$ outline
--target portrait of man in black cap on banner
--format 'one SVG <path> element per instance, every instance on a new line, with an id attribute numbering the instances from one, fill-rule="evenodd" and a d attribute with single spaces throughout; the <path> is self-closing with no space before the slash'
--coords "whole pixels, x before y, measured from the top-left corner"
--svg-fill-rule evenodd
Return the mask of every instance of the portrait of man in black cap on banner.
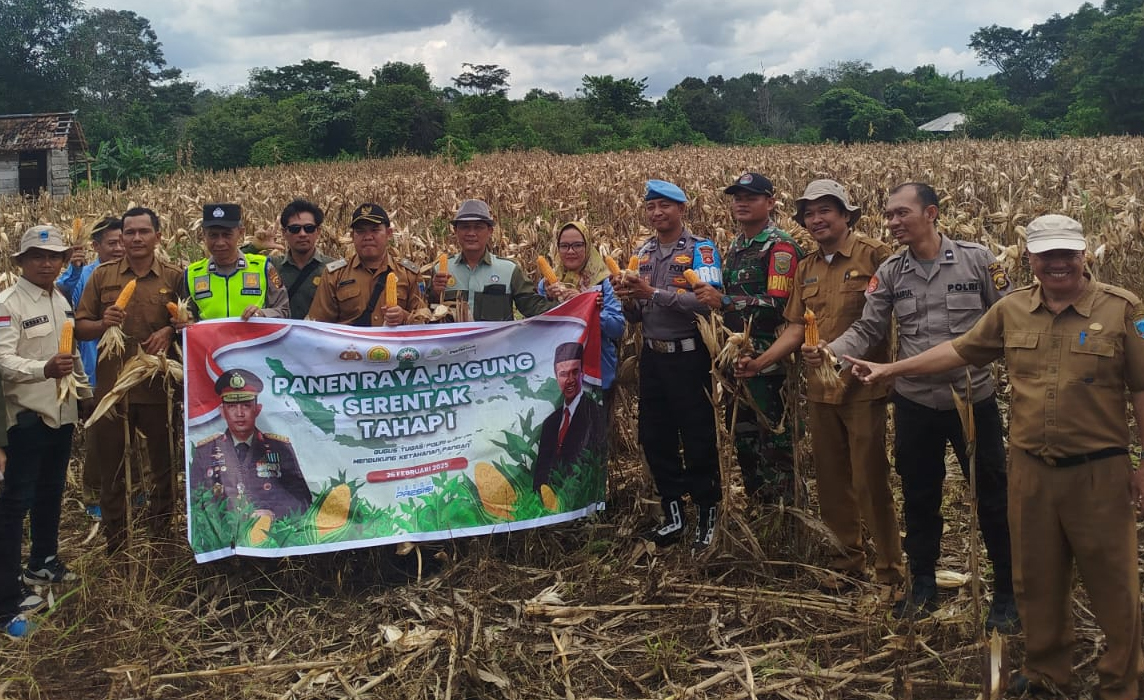
<path id="1" fill-rule="evenodd" d="M 561 406 L 544 420 L 540 435 L 537 461 L 533 471 L 533 490 L 551 482 L 553 471 L 570 476 L 572 464 L 579 463 L 586 452 L 599 456 L 603 454 L 605 435 L 605 419 L 601 406 L 591 397 L 585 395 L 582 385 L 582 369 L 583 345 L 578 342 L 566 342 L 557 346 L 554 359 L 555 375 L 562 394 Z"/>
<path id="2" fill-rule="evenodd" d="M 291 512 L 302 512 L 312 504 L 312 496 L 300 469 L 293 447 L 285 436 L 261 432 L 255 424 L 262 407 L 257 398 L 264 384 L 255 374 L 244 369 L 232 369 L 223 373 L 215 383 L 215 390 L 221 401 L 220 411 L 227 425 L 226 431 L 201 440 L 196 444 L 192 464 L 192 472 L 195 485 L 204 484 L 214 492 L 216 498 L 226 498 L 231 509 L 243 499 L 249 501 L 255 509 L 255 515 L 270 515 L 276 518 Z"/>

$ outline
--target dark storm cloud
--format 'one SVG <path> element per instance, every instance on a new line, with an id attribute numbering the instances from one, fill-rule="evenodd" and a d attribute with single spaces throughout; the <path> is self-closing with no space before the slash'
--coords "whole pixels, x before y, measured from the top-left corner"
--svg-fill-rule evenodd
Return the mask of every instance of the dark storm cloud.
<path id="1" fill-rule="evenodd" d="M 373 2 L 366 0 L 329 0 L 322 2 L 307 0 L 254 0 L 243 5 L 239 31 L 255 35 L 273 35 L 312 31 L 361 36 L 420 30 L 446 24 L 455 13 L 466 13 L 482 29 L 511 45 L 578 44 L 591 43 L 603 36 L 622 29 L 626 17 L 653 15 L 667 0 L 647 0 L 640 6 L 638 16 L 614 0 L 584 0 L 546 3 L 533 0 L 470 0 L 463 2 L 388 0 Z"/>

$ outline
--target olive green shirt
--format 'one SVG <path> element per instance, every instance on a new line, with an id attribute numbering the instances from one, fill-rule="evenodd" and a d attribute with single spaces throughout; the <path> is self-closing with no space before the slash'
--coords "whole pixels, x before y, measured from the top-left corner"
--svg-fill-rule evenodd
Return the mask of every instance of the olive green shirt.
<path id="1" fill-rule="evenodd" d="M 333 258 L 316 251 L 312 258 L 300 269 L 289 254 L 273 256 L 269 258 L 271 264 L 277 270 L 284 288 L 289 292 L 290 319 L 304 319 L 308 313 L 327 263 L 332 262 Z"/>

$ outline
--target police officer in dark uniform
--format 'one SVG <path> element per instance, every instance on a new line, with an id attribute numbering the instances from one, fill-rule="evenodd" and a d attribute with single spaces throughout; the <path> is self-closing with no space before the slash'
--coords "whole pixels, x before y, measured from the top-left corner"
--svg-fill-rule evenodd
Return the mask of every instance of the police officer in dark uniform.
<path id="1" fill-rule="evenodd" d="M 215 383 L 215 390 L 222 401 L 220 410 L 228 425 L 225 433 L 213 435 L 195 444 L 192 471 L 196 484 L 207 484 L 217 497 L 229 499 L 232 507 L 244 498 L 253 505 L 256 514 L 280 517 L 290 512 L 303 511 L 311 505 L 312 497 L 288 437 L 260 432 L 254 424 L 262 408 L 257 399 L 264 383 L 255 375 L 243 368 L 225 371 Z"/>

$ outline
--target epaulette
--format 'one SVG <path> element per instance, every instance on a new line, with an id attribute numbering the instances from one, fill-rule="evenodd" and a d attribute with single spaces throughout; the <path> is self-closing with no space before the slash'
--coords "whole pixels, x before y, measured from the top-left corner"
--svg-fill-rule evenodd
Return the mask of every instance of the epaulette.
<path id="1" fill-rule="evenodd" d="M 981 250 L 989 252 L 988 248 L 982 244 L 974 241 L 956 239 L 952 239 L 953 244 L 961 248 L 970 249 Z"/>
<path id="2" fill-rule="evenodd" d="M 222 437 L 222 433 L 216 433 L 196 443 L 196 448 L 201 447 Z"/>
<path id="3" fill-rule="evenodd" d="M 1104 283 L 1099 283 L 1099 289 L 1103 290 L 1110 294 L 1124 299 L 1134 306 L 1140 305 L 1141 301 L 1139 297 L 1127 289 Z"/>
<path id="4" fill-rule="evenodd" d="M 416 274 L 420 274 L 420 268 L 412 261 L 407 258 L 406 259 L 402 259 L 400 264 L 410 271 Z"/>
<path id="5" fill-rule="evenodd" d="M 332 273 L 344 267 L 349 263 L 343 258 L 333 261 L 326 264 L 326 268 L 327 272 Z"/>
<path id="6" fill-rule="evenodd" d="M 285 436 L 277 434 L 263 433 L 263 436 L 266 438 L 289 444 L 290 442 L 289 438 Z"/>

